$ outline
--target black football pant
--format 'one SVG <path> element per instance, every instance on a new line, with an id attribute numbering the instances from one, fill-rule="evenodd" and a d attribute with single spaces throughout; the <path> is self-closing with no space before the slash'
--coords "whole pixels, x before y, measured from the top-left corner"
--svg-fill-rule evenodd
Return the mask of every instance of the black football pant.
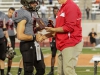
<path id="1" fill-rule="evenodd" d="M 20 45 L 20 49 L 23 59 L 24 71 L 24 75 L 32 75 L 34 68 L 33 67 L 37 68 L 36 69 L 36 75 L 44 75 L 45 71 L 45 67 L 42 51 L 41 54 L 42 60 L 38 61 L 37 62 L 36 55 L 36 49 L 33 41 L 28 41 L 30 42 L 21 42 Z"/>
<path id="2" fill-rule="evenodd" d="M 6 56 L 6 45 L 4 41 L 4 38 L 0 38 L 0 60 L 5 60 Z"/>
<path id="3" fill-rule="evenodd" d="M 57 52 L 56 43 L 54 42 L 50 42 L 51 51 L 52 53 L 52 57 L 55 57 Z"/>

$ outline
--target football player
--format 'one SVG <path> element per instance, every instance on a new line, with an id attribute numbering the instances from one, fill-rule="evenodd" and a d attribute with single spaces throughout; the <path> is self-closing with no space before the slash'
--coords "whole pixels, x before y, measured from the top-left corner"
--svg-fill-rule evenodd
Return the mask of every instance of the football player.
<path id="1" fill-rule="evenodd" d="M 12 46 L 13 50 L 15 49 L 15 35 L 16 35 L 16 32 L 14 32 L 15 31 L 14 24 L 13 20 L 12 20 L 12 15 L 14 12 L 15 11 L 15 8 L 11 7 L 9 8 L 8 13 L 7 15 L 5 15 L 5 23 L 7 28 L 7 27 L 8 33 L 9 34 L 9 37 L 11 41 L 11 46 Z M 8 68 L 7 68 L 7 75 L 13 75 L 10 73 L 11 65 L 12 65 L 12 59 L 8 58 Z M 5 40 L 7 40 L 5 39 Z M 7 41 L 6 41 L 7 42 Z"/>
<path id="2" fill-rule="evenodd" d="M 4 13 L 0 11 L 0 65 L 1 75 L 4 75 L 4 66 L 5 68 L 4 64 L 5 66 L 4 61 L 6 57 L 6 45 L 4 39 L 4 35 L 6 37 L 7 41 L 7 46 L 11 47 L 11 42 L 9 37 L 8 32 L 6 28 L 5 21 L 5 14 Z"/>
<path id="3" fill-rule="evenodd" d="M 36 69 L 36 75 L 44 75 L 45 71 L 45 67 L 43 55 L 39 47 L 38 49 L 35 47 L 34 41 L 35 43 L 35 41 L 40 42 L 44 40 L 42 35 L 38 34 L 35 35 L 33 32 L 33 21 L 32 17 L 33 7 L 30 6 L 30 5 L 33 0 L 22 0 L 20 1 L 23 6 L 20 8 L 20 10 L 15 11 L 13 15 L 13 21 L 15 22 L 16 26 L 17 33 L 17 37 L 20 41 L 20 51 L 22 55 L 23 61 L 24 71 L 24 75 L 32 75 L 33 73 L 33 68 L 34 70 L 33 65 Z M 38 51 L 36 50 L 40 51 L 39 56 L 39 58 L 36 53 Z"/>

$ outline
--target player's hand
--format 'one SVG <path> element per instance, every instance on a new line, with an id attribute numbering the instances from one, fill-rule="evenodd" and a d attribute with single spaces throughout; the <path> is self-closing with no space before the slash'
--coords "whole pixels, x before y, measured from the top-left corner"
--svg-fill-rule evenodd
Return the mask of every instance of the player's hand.
<path id="1" fill-rule="evenodd" d="M 43 40 L 47 39 L 48 38 L 44 35 L 42 35 Z"/>
<path id="2" fill-rule="evenodd" d="M 36 41 L 38 42 L 42 42 L 44 39 L 42 34 L 36 34 Z"/>
<path id="3" fill-rule="evenodd" d="M 7 42 L 7 47 L 11 47 L 11 42 Z"/>
<path id="4" fill-rule="evenodd" d="M 46 31 L 49 32 L 54 32 L 56 30 L 54 28 L 50 27 L 45 27 Z"/>

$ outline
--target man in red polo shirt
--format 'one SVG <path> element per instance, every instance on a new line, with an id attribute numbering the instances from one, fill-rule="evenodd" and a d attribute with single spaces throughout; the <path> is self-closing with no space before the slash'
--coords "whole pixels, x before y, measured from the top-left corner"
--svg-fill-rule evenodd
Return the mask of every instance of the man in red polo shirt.
<path id="1" fill-rule="evenodd" d="M 74 65 L 75 66 L 76 66 L 77 60 L 78 55 L 81 53 L 83 44 L 82 39 L 82 35 L 81 20 L 81 12 L 79 8 L 73 1 L 74 0 L 58 0 L 59 3 L 62 4 L 62 5 L 56 17 L 56 23 L 55 28 L 47 27 L 45 29 L 50 32 L 54 32 L 55 34 L 56 42 L 56 46 L 59 51 L 60 49 L 60 52 L 58 56 L 58 75 L 77 75 L 75 71 Z"/>

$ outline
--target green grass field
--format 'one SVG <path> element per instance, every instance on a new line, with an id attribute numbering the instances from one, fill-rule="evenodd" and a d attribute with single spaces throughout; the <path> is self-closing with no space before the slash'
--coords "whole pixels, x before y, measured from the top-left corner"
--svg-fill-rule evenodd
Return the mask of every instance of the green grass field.
<path id="1" fill-rule="evenodd" d="M 94 75 L 94 68 L 92 67 L 87 67 L 89 66 L 85 67 L 76 67 L 76 73 L 79 75 Z M 83 48 L 82 54 L 100 54 L 100 49 L 96 49 L 96 51 L 92 51 L 91 49 L 87 48 Z M 13 60 L 13 62 L 19 62 L 19 61 L 21 57 L 21 55 L 19 49 L 17 49 L 15 50 L 17 54 Z M 43 54 L 45 55 L 46 54 L 50 54 L 51 52 L 49 47 L 42 47 Z M 16 75 L 17 73 L 18 67 L 13 67 L 11 70 L 12 75 Z M 45 72 L 46 70 L 45 75 L 50 71 L 50 67 L 46 67 Z M 55 72 L 54 70 L 55 74 L 53 75 L 57 75 L 57 67 L 55 67 Z M 98 71 L 97 75 L 100 75 L 100 67 L 98 67 Z M 5 67 L 5 73 L 6 75 L 6 70 L 7 70 Z M 21 75 L 23 75 L 23 70 L 22 73 Z M 6 61 L 7 63 L 7 60 Z"/>
<path id="2" fill-rule="evenodd" d="M 93 67 L 76 67 L 76 71 L 77 75 L 94 75 Z M 14 66 L 11 70 L 12 75 L 16 75 L 17 71 L 18 68 L 14 68 Z M 48 75 L 46 74 L 50 71 L 50 67 L 46 67 L 46 68 L 45 72 L 46 70 L 45 75 Z M 54 75 L 57 75 L 57 67 L 55 67 Z M 99 66 L 97 75 L 100 75 L 100 68 Z M 6 72 L 6 67 L 5 69 L 5 74 Z M 21 75 L 23 75 L 23 70 L 22 73 Z"/>

